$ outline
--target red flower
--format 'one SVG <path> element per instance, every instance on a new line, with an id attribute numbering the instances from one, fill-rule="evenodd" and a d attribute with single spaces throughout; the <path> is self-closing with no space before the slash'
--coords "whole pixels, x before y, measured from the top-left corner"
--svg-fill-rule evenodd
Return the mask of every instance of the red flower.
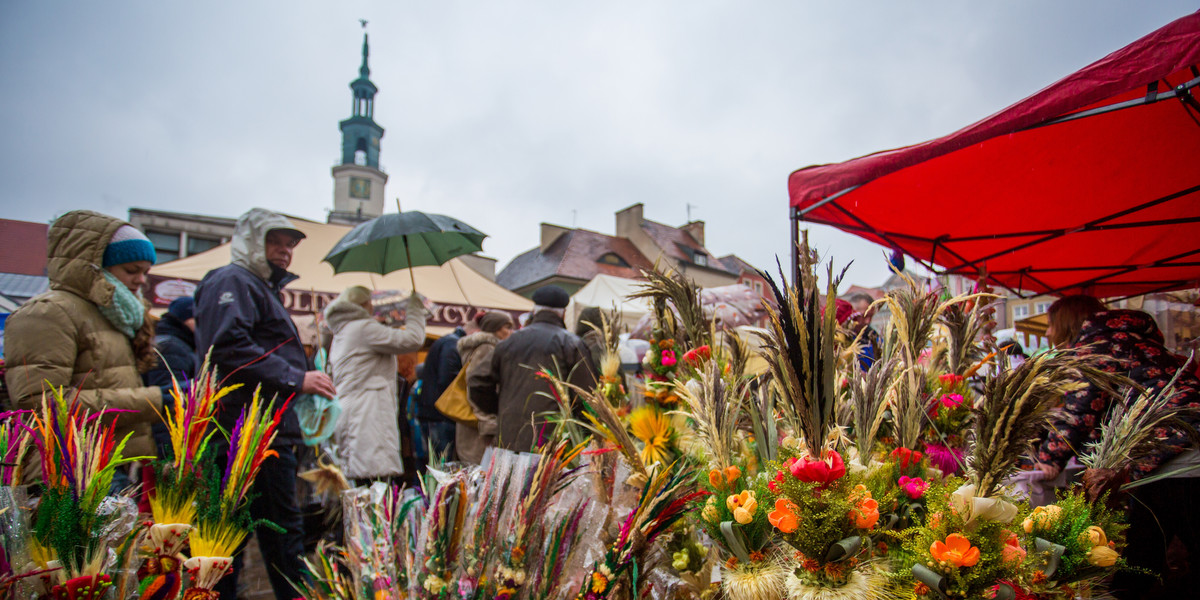
<path id="1" fill-rule="evenodd" d="M 684 361 L 691 366 L 695 367 L 704 361 L 708 360 L 711 356 L 711 348 L 707 345 L 703 345 L 686 352 L 683 356 Z"/>
<path id="2" fill-rule="evenodd" d="M 903 447 L 899 447 L 892 451 L 891 456 L 898 459 L 901 469 L 906 469 L 911 465 L 918 465 L 923 458 L 923 454 L 919 451 L 914 451 Z"/>
<path id="3" fill-rule="evenodd" d="M 811 460 L 807 458 L 803 458 L 791 463 L 789 469 L 792 475 L 802 481 L 818 483 L 822 488 L 845 475 L 846 469 L 842 457 L 836 451 L 830 451 L 826 460 Z"/>

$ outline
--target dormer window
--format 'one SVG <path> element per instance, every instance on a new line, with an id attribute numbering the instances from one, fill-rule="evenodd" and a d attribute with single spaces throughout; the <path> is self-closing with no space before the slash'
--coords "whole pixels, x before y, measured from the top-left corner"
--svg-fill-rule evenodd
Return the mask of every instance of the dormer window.
<path id="1" fill-rule="evenodd" d="M 693 256 L 693 260 L 696 265 L 708 267 L 708 261 L 708 257 L 705 253 L 697 251 Z"/>
<path id="2" fill-rule="evenodd" d="M 599 257 L 596 262 L 609 265 L 627 268 L 631 267 L 625 260 L 615 253 L 611 252 L 608 252 Z"/>

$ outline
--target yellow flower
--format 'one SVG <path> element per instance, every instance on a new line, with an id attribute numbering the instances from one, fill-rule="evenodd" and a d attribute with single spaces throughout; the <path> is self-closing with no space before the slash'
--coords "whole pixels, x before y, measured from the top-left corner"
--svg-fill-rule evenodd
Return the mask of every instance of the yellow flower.
<path id="1" fill-rule="evenodd" d="M 629 421 L 632 433 L 643 443 L 643 448 L 640 454 L 643 461 L 648 465 L 658 462 L 665 463 L 669 457 L 671 444 L 675 433 L 668 416 L 651 406 L 644 406 L 634 411 L 630 416 Z"/>
<path id="2" fill-rule="evenodd" d="M 1022 524 L 1023 528 L 1026 533 L 1032 533 L 1035 528 L 1040 529 L 1044 529 L 1050 527 L 1060 518 L 1062 510 L 1058 505 L 1049 505 L 1035 508 L 1032 514 L 1024 520 Z"/>
<path id="3" fill-rule="evenodd" d="M 1101 567 L 1110 567 L 1114 565 L 1119 557 L 1119 554 L 1113 549 L 1106 545 L 1094 546 L 1088 553 L 1087 559 L 1090 564 Z"/>
<path id="4" fill-rule="evenodd" d="M 1098 546 L 1107 545 L 1108 541 L 1105 533 L 1103 529 L 1097 526 L 1090 526 L 1081 536 L 1081 542 L 1085 541 L 1092 546 Z"/>
<path id="5" fill-rule="evenodd" d="M 710 496 L 706 502 L 701 515 L 704 520 L 710 523 L 715 523 L 718 521 L 719 517 L 715 496 Z"/>
<path id="6" fill-rule="evenodd" d="M 604 575 L 598 572 L 593 572 L 592 577 L 592 584 L 591 588 L 594 593 L 598 594 L 602 593 L 607 589 L 608 581 Z"/>

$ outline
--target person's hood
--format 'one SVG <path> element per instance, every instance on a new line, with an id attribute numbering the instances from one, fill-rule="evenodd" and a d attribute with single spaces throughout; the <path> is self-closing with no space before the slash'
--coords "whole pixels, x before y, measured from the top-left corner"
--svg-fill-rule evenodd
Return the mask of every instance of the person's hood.
<path id="1" fill-rule="evenodd" d="M 1078 344 L 1087 344 L 1103 339 L 1107 339 L 1116 333 L 1120 333 L 1161 344 L 1164 338 L 1153 318 L 1149 314 L 1139 310 L 1122 310 L 1105 311 L 1095 314 L 1088 318 L 1081 327 Z"/>
<path id="2" fill-rule="evenodd" d="M 155 325 L 155 335 L 167 335 L 178 339 L 194 349 L 195 344 L 193 331 L 184 323 L 171 313 L 164 313 Z"/>
<path id="3" fill-rule="evenodd" d="M 253 208 L 238 219 L 231 242 L 231 263 L 244 267 L 268 282 L 277 277 L 276 271 L 283 271 L 268 262 L 265 253 L 265 237 L 269 231 L 279 229 L 298 231 L 286 217 L 262 208 Z"/>
<path id="4" fill-rule="evenodd" d="M 331 331 L 335 334 L 340 333 L 341 329 L 351 322 L 363 319 L 371 318 L 372 316 L 366 309 L 361 306 L 344 299 L 337 299 L 330 303 L 326 308 L 324 312 L 325 319 Z"/>
<path id="5" fill-rule="evenodd" d="M 102 276 L 103 253 L 116 231 L 127 223 L 118 219 L 92 211 L 79 210 L 69 212 L 58 218 L 48 229 L 47 272 L 50 289 L 69 291 L 100 306 L 110 306 L 116 288 Z"/>
<path id="6" fill-rule="evenodd" d="M 466 357 L 481 346 L 490 344 L 495 345 L 499 343 L 499 339 L 494 333 L 480 331 L 464 337 L 460 338 L 457 343 L 457 349 L 461 357 Z"/>

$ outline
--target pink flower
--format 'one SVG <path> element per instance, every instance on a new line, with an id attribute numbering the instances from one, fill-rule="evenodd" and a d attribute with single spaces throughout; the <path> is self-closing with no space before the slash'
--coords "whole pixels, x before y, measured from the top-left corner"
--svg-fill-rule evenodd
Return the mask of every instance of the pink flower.
<path id="1" fill-rule="evenodd" d="M 942 396 L 940 400 L 942 406 L 949 408 L 957 408 L 963 404 L 964 400 L 961 394 L 947 394 Z"/>
<path id="2" fill-rule="evenodd" d="M 961 465 L 964 450 L 960 448 L 951 448 L 941 444 L 928 444 L 926 448 L 927 456 L 931 465 L 937 468 L 945 475 L 951 475 L 957 473 Z"/>
<path id="3" fill-rule="evenodd" d="M 677 365 L 677 360 L 674 350 L 663 350 L 660 361 L 661 365 L 665 367 L 671 367 Z"/>
<path id="4" fill-rule="evenodd" d="M 921 498 L 929 486 L 929 484 L 919 477 L 915 477 L 901 476 L 898 481 L 899 485 L 910 498 L 914 500 Z"/>

